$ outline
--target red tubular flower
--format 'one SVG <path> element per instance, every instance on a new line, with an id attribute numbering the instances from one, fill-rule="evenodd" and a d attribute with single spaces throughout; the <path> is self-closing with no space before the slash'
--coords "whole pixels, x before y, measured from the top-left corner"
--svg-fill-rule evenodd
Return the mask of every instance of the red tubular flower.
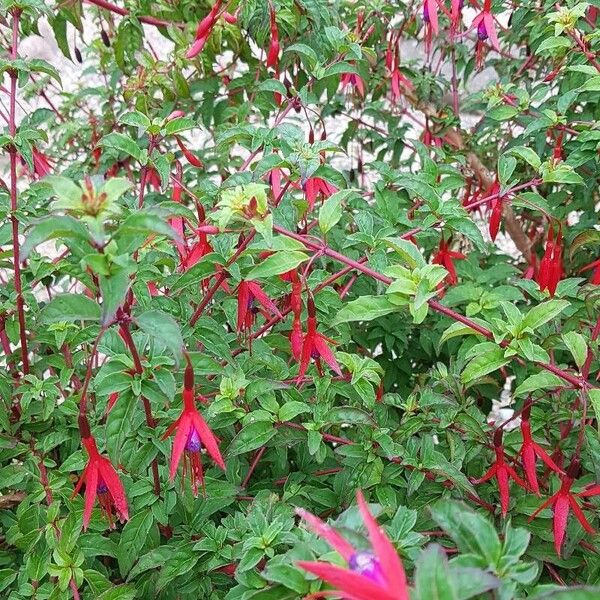
<path id="1" fill-rule="evenodd" d="M 203 18 L 199 24 L 196 33 L 194 42 L 186 54 L 185 57 L 189 59 L 193 59 L 199 54 L 200 54 L 216 23 L 218 18 L 217 14 L 222 4 L 222 0 L 217 0 L 208 15 Z"/>
<path id="2" fill-rule="evenodd" d="M 476 485 L 487 481 L 495 476 L 497 480 L 500 496 L 502 516 L 505 517 L 508 511 L 510 498 L 509 487 L 509 479 L 511 478 L 520 486 L 527 490 L 527 485 L 506 462 L 504 450 L 502 442 L 503 433 L 503 429 L 497 429 L 494 435 L 494 447 L 496 459 L 492 465 L 482 478 L 473 481 Z"/>
<path id="3" fill-rule="evenodd" d="M 342 74 L 341 80 L 341 84 L 343 88 L 350 86 L 354 87 L 362 98 L 365 94 L 365 87 L 364 82 L 359 74 L 347 72 Z"/>
<path id="4" fill-rule="evenodd" d="M 449 272 L 445 280 L 450 285 L 454 285 L 459 282 L 453 260 L 457 259 L 461 260 L 467 257 L 461 252 L 450 250 L 449 243 L 442 238 L 440 241 L 439 249 L 432 259 L 432 263 L 441 265 Z"/>
<path id="5" fill-rule="evenodd" d="M 439 34 L 438 9 L 438 4 L 437 0 L 424 0 L 422 14 L 425 25 L 425 49 L 427 54 L 429 54 L 431 49 L 432 36 Z"/>
<path id="6" fill-rule="evenodd" d="M 193 166 L 197 168 L 202 168 L 203 164 L 201 160 L 187 148 L 180 138 L 176 136 L 177 143 L 183 154 L 188 162 Z"/>
<path id="7" fill-rule="evenodd" d="M 536 471 L 536 457 L 538 457 L 552 470 L 558 473 L 562 473 L 562 471 L 555 463 L 542 447 L 533 440 L 531 432 L 530 417 L 531 407 L 529 403 L 524 409 L 521 416 L 521 430 L 523 441 L 521 448 L 518 454 L 521 458 L 524 472 L 526 476 L 527 482 L 532 491 L 539 496 L 539 486 Z"/>
<path id="8" fill-rule="evenodd" d="M 254 281 L 249 281 L 243 280 L 238 284 L 237 299 L 238 303 L 237 316 L 237 329 L 238 333 L 247 333 L 252 327 L 256 318 L 256 315 L 259 309 L 256 305 L 255 300 L 266 310 L 280 317 L 281 315 L 277 307 L 262 289 L 259 284 Z"/>
<path id="9" fill-rule="evenodd" d="M 343 568 L 329 563 L 301 561 L 297 563 L 301 568 L 315 575 L 336 588 L 337 595 L 349 600 L 409 600 L 409 591 L 403 566 L 394 547 L 372 516 L 360 490 L 357 494 L 357 500 L 362 517 L 367 529 L 371 547 L 370 551 L 358 550 L 328 525 L 312 514 L 302 509 L 296 511 L 313 532 L 327 541 L 347 562 L 349 568 Z"/>
<path id="10" fill-rule="evenodd" d="M 82 438 L 82 443 L 86 450 L 89 458 L 86 466 L 73 492 L 72 497 L 76 497 L 85 481 L 83 524 L 84 530 L 88 527 L 96 497 L 98 500 L 101 508 L 108 518 L 110 527 L 114 528 L 113 514 L 117 516 L 121 522 L 128 520 L 128 507 L 124 488 L 117 473 L 108 458 L 101 455 L 98 450 L 94 438 L 90 436 Z"/>
<path id="11" fill-rule="evenodd" d="M 580 271 L 581 272 L 594 269 L 592 275 L 590 279 L 590 283 L 594 285 L 600 285 L 600 259 L 598 259 L 581 268 Z"/>
<path id="12" fill-rule="evenodd" d="M 266 64 L 267 68 L 273 68 L 277 74 L 278 72 L 280 47 L 278 31 L 276 20 L 276 14 L 272 3 L 270 6 L 270 25 L 271 39 L 269 49 L 268 51 Z"/>
<path id="13" fill-rule="evenodd" d="M 155 168 L 149 167 L 151 168 L 147 168 L 146 183 L 153 188 L 158 192 L 161 190 L 162 185 L 160 176 Z"/>
<path id="14" fill-rule="evenodd" d="M 537 278 L 537 282 L 541 291 L 547 290 L 551 296 L 554 296 L 558 284 L 562 277 L 562 234 L 560 228 L 555 240 L 552 224 L 550 226 L 548 232 L 544 256 L 541 260 Z"/>
<path id="15" fill-rule="evenodd" d="M 309 297 L 307 303 L 308 314 L 307 331 L 303 339 L 302 344 L 299 373 L 297 379 L 299 383 L 304 376 L 307 370 L 311 359 L 313 359 L 316 365 L 320 376 L 322 376 L 323 372 L 321 364 L 321 357 L 335 373 L 341 376 L 342 372 L 336 359 L 328 344 L 336 344 L 333 340 L 324 336 L 317 331 L 316 309 L 313 299 Z"/>
<path id="16" fill-rule="evenodd" d="M 451 19 L 450 17 L 451 25 L 450 32 L 452 38 L 456 35 L 460 27 L 462 16 L 462 11 L 464 7 L 464 0 L 451 0 Z"/>
<path id="17" fill-rule="evenodd" d="M 303 337 L 302 326 L 300 318 L 296 316 L 294 316 L 292 324 L 292 329 L 289 336 L 290 343 L 293 359 L 300 362 L 302 356 L 303 342 Z"/>
<path id="18" fill-rule="evenodd" d="M 573 458 L 570 465 L 567 470 L 561 477 L 561 485 L 559 490 L 542 504 L 530 517 L 529 521 L 533 520 L 541 511 L 548 507 L 552 506 L 554 515 L 553 520 L 553 528 L 554 544 L 557 555 L 561 557 L 561 550 L 565 535 L 570 510 L 572 509 L 575 516 L 585 530 L 593 535 L 595 531 L 586 518 L 582 510 L 577 501 L 576 497 L 586 497 L 600 495 L 600 485 L 596 484 L 586 489 L 579 493 L 572 493 L 571 488 L 579 471 L 580 463 L 577 458 Z"/>
<path id="19" fill-rule="evenodd" d="M 34 147 L 32 149 L 33 175 L 33 179 L 39 179 L 52 173 L 52 166 L 49 158 Z M 26 162 L 21 155 L 21 163 L 26 166 Z M 28 172 L 27 167 L 24 172 Z"/>
<path id="20" fill-rule="evenodd" d="M 221 469 L 225 470 L 225 464 L 220 452 L 217 440 L 205 421 L 196 408 L 194 397 L 194 375 L 192 366 L 188 359 L 184 375 L 183 404 L 183 409 L 179 418 L 167 429 L 162 438 L 164 440 L 176 430 L 171 457 L 169 474 L 170 482 L 174 480 L 180 462 L 183 455 L 183 472 L 184 478 L 189 468 L 193 494 L 197 496 L 199 483 L 204 490 L 204 479 L 201 455 L 202 444 L 212 459 Z"/>
<path id="21" fill-rule="evenodd" d="M 490 196 L 496 194 L 496 197 L 490 201 L 491 213 L 489 223 L 489 233 L 492 241 L 495 241 L 498 233 L 503 212 L 503 198 L 498 195 L 500 191 L 500 185 L 497 179 L 488 191 Z"/>
<path id="22" fill-rule="evenodd" d="M 469 30 L 477 28 L 476 56 L 477 60 L 477 67 L 481 68 L 483 64 L 483 52 L 486 40 L 488 39 L 493 49 L 500 54 L 499 42 L 495 28 L 494 19 L 491 9 L 491 0 L 484 0 L 484 4 L 482 12 L 477 15 L 473 21 Z"/>
<path id="23" fill-rule="evenodd" d="M 314 208 L 315 202 L 319 194 L 321 194 L 323 199 L 328 198 L 337 191 L 336 187 L 324 180 L 318 177 L 312 177 L 307 179 L 304 185 L 305 198 L 308 204 L 308 209 L 310 213 Z"/>

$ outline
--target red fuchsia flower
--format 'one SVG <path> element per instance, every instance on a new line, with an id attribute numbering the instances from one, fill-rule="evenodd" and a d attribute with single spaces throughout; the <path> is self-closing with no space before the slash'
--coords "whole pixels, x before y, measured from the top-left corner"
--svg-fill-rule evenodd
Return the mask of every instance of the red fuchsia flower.
<path id="1" fill-rule="evenodd" d="M 580 268 L 580 272 L 583 272 L 594 269 L 590 279 L 590 283 L 594 285 L 600 285 L 600 258 Z"/>
<path id="2" fill-rule="evenodd" d="M 553 509 L 553 529 L 554 545 L 557 555 L 561 557 L 561 550 L 565 535 L 570 510 L 573 510 L 575 516 L 584 529 L 590 534 L 594 534 L 595 531 L 588 521 L 577 501 L 577 497 L 581 498 L 600 495 L 600 485 L 596 484 L 578 493 L 571 492 L 571 488 L 579 471 L 580 463 L 577 458 L 573 458 L 566 472 L 561 477 L 561 485 L 559 490 L 542 504 L 530 517 L 529 521 L 533 520 L 541 511 L 551 506 Z"/>
<path id="3" fill-rule="evenodd" d="M 508 511 L 510 498 L 509 485 L 509 480 L 512 478 L 521 488 L 528 489 L 526 484 L 519 476 L 512 467 L 507 464 L 505 460 L 505 454 L 502 441 L 503 433 L 503 429 L 497 429 L 494 435 L 494 448 L 496 459 L 492 465 L 482 478 L 474 480 L 473 483 L 478 484 L 488 481 L 495 476 L 498 483 L 502 516 L 505 517 Z"/>
<path id="4" fill-rule="evenodd" d="M 201 160 L 194 154 L 188 149 L 182 141 L 180 137 L 176 136 L 177 143 L 187 161 L 193 166 L 197 168 L 201 168 L 204 166 Z"/>
<path id="5" fill-rule="evenodd" d="M 304 185 L 305 198 L 308 204 L 308 209 L 310 213 L 313 209 L 317 198 L 321 193 L 321 200 L 325 199 L 337 192 L 337 188 L 325 180 L 318 177 L 312 177 L 307 179 Z"/>
<path id="6" fill-rule="evenodd" d="M 493 49 L 500 54 L 499 42 L 495 28 L 494 19 L 491 9 L 491 0 L 484 0 L 483 10 L 474 19 L 469 30 L 477 28 L 476 57 L 477 67 L 481 68 L 483 64 L 483 54 L 485 43 L 488 39 Z"/>
<path id="7" fill-rule="evenodd" d="M 438 4 L 437 0 L 424 0 L 422 14 L 425 25 L 425 49 L 427 54 L 429 54 L 431 49 L 431 44 L 433 35 L 437 36 L 439 32 L 438 11 Z"/>
<path id="8" fill-rule="evenodd" d="M 489 190 L 489 195 L 495 195 L 495 197 L 490 201 L 491 211 L 489 223 L 489 233 L 492 241 L 495 241 L 498 233 L 503 212 L 503 197 L 499 195 L 500 189 L 500 183 L 496 180 Z"/>
<path id="9" fill-rule="evenodd" d="M 32 150 L 33 176 L 34 179 L 39 179 L 52 173 L 52 165 L 50 159 L 40 151 L 33 147 Z M 26 166 L 26 162 L 21 156 L 21 163 Z M 27 167 L 24 172 L 28 172 Z"/>
<path id="10" fill-rule="evenodd" d="M 562 277 L 563 270 L 562 265 L 562 233 L 560 227 L 555 240 L 552 224 L 548 230 L 545 252 L 540 264 L 537 278 L 537 282 L 541 291 L 547 290 L 551 296 L 554 296 L 558 284 Z"/>
<path id="11" fill-rule="evenodd" d="M 271 192 L 273 199 L 273 203 L 277 202 L 280 198 L 282 188 L 281 184 L 282 178 L 282 171 L 278 168 L 274 168 L 269 172 L 268 179 L 269 184 L 271 188 Z"/>
<path id="12" fill-rule="evenodd" d="M 238 306 L 237 313 L 237 328 L 238 334 L 243 333 L 247 334 L 253 327 L 259 308 L 256 304 L 256 302 L 266 310 L 281 318 L 281 314 L 274 302 L 270 299 L 257 282 L 249 280 L 243 280 L 238 284 L 237 297 Z"/>
<path id="13" fill-rule="evenodd" d="M 149 167 L 147 169 L 146 180 L 146 184 L 150 186 L 157 192 L 161 191 L 162 184 L 160 176 L 156 169 Z"/>
<path id="14" fill-rule="evenodd" d="M 445 279 L 448 285 L 456 285 L 458 278 L 454 264 L 454 260 L 457 259 L 461 260 L 467 257 L 461 252 L 450 250 L 449 243 L 443 237 L 440 241 L 439 247 L 437 252 L 432 259 L 432 263 L 441 265 L 449 272 Z"/>
<path id="15" fill-rule="evenodd" d="M 74 490 L 72 497 L 76 497 L 85 481 L 83 524 L 84 530 L 88 527 L 96 497 L 98 500 L 101 508 L 109 520 L 110 527 L 114 529 L 114 514 L 118 517 L 121 522 L 128 520 L 128 507 L 124 488 L 115 469 L 108 458 L 101 455 L 98 450 L 94 438 L 90 436 L 82 438 L 82 444 L 86 450 L 89 458 L 86 466 Z"/>
<path id="16" fill-rule="evenodd" d="M 294 315 L 292 323 L 292 329 L 289 336 L 290 345 L 293 359 L 297 361 L 300 361 L 302 357 L 303 341 L 303 336 L 302 325 L 301 320 L 299 316 Z"/>
<path id="17" fill-rule="evenodd" d="M 414 87 L 411 81 L 403 75 L 399 68 L 400 64 L 398 45 L 397 38 L 394 42 L 391 36 L 386 53 L 386 66 L 390 74 L 392 98 L 395 103 L 402 97 L 402 88 L 411 91 Z"/>
<path id="18" fill-rule="evenodd" d="M 521 448 L 518 454 L 521 456 L 523 470 L 526 476 L 527 482 L 534 493 L 539 496 L 539 487 L 536 470 L 536 457 L 540 458 L 550 469 L 560 474 L 562 471 L 555 463 L 542 447 L 533 440 L 531 431 L 530 418 L 531 404 L 528 402 L 522 412 L 520 425 L 523 441 Z"/>
<path id="19" fill-rule="evenodd" d="M 394 547 L 371 514 L 363 496 L 359 490 L 357 497 L 359 507 L 371 544 L 371 550 L 358 550 L 332 528 L 317 517 L 302 509 L 297 509 L 297 513 L 314 533 L 323 538 L 342 556 L 349 566 L 345 568 L 330 563 L 301 561 L 297 563 L 299 567 L 315 575 L 336 588 L 334 595 L 347 600 L 409 600 L 409 590 L 403 566 Z M 323 596 L 322 592 L 311 597 Z"/>
<path id="20" fill-rule="evenodd" d="M 218 12 L 222 4 L 222 0 L 217 0 L 208 14 L 200 22 L 197 29 L 194 42 L 184 57 L 192 59 L 202 52 L 203 48 L 207 41 L 218 19 Z"/>
<path id="21" fill-rule="evenodd" d="M 187 358 L 187 364 L 184 374 L 183 409 L 179 418 L 167 429 L 162 438 L 164 440 L 176 431 L 171 457 L 169 474 L 170 482 L 174 480 L 180 462 L 183 456 L 183 473 L 184 479 L 189 469 L 193 494 L 197 496 L 199 483 L 204 490 L 204 478 L 201 454 L 203 444 L 212 459 L 221 469 L 225 470 L 225 464 L 220 452 L 217 440 L 205 421 L 196 408 L 194 396 L 194 375 L 192 365 Z"/>
<path id="22" fill-rule="evenodd" d="M 351 72 L 347 72 L 342 74 L 341 81 L 341 85 L 343 89 L 349 86 L 353 87 L 357 91 L 361 97 L 365 97 L 365 87 L 364 82 L 361 77 L 357 73 Z M 355 64 L 351 62 L 350 64 Z"/>
<path id="23" fill-rule="evenodd" d="M 276 13 L 272 3 L 270 6 L 270 28 L 271 38 L 266 63 L 267 68 L 273 68 L 276 74 L 278 73 L 280 45 L 277 25 L 276 20 Z"/>
<path id="24" fill-rule="evenodd" d="M 333 340 L 324 336 L 317 331 L 316 308 L 313 299 L 309 297 L 307 303 L 308 315 L 307 330 L 302 341 L 302 345 L 300 361 L 300 366 L 297 380 L 301 381 L 307 370 L 311 359 L 315 362 L 319 375 L 323 376 L 323 371 L 321 363 L 321 358 L 337 375 L 342 376 L 341 369 L 333 353 L 327 344 L 336 344 Z"/>
<path id="25" fill-rule="evenodd" d="M 451 37 L 454 37 L 457 33 L 460 27 L 462 18 L 462 11 L 464 7 L 464 0 L 451 0 L 451 8 L 450 25 L 451 23 L 450 31 Z"/>

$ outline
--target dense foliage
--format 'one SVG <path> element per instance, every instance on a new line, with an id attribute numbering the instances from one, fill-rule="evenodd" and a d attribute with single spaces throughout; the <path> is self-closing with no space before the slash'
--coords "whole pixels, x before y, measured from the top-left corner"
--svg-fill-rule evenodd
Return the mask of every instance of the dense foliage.
<path id="1" fill-rule="evenodd" d="M 439 0 L 157 0 L 2 0 L 2 133 L 0 340 L 0 596 L 10 598 L 285 600 L 332 589 L 304 561 L 336 562 L 367 587 L 398 561 L 369 515 L 374 514 L 405 566 L 410 592 L 398 580 L 383 599 L 552 598 L 591 600 L 600 597 L 596 528 L 600 526 L 599 353 L 600 1 Z M 22 41 L 50 30 L 70 69 L 21 54 Z M 343 598 L 365 600 L 370 594 L 354 586 Z M 343 541 L 310 513 L 338 528 Z"/>

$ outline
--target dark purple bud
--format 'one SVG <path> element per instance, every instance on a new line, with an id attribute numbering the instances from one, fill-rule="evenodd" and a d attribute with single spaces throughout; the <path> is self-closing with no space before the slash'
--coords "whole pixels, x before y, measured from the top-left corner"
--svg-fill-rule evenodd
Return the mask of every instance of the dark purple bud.
<path id="1" fill-rule="evenodd" d="M 320 358 L 320 354 L 319 351 L 315 348 L 314 347 L 311 351 L 311 359 L 312 357 L 315 361 L 316 360 Z"/>
<path id="2" fill-rule="evenodd" d="M 363 551 L 355 553 L 351 556 L 348 565 L 350 570 L 359 574 L 365 577 L 374 583 L 383 586 L 387 585 L 380 563 L 376 556 L 370 552 Z"/>
<path id="3" fill-rule="evenodd" d="M 430 21 L 429 13 L 428 4 L 429 3 L 425 2 L 423 8 L 423 19 L 425 23 L 429 23 Z"/>
<path id="4" fill-rule="evenodd" d="M 74 52 L 77 62 L 81 64 L 83 62 L 82 57 L 80 50 L 76 47 L 74 47 Z"/>
<path id="5" fill-rule="evenodd" d="M 106 47 L 110 47 L 110 41 L 109 37 L 107 33 L 104 29 L 101 29 L 101 38 L 103 43 Z"/>
<path id="6" fill-rule="evenodd" d="M 477 29 L 478 39 L 482 41 L 488 39 L 488 35 L 485 23 L 483 19 L 479 22 L 479 24 Z"/>
<path id="7" fill-rule="evenodd" d="M 185 447 L 186 451 L 191 452 L 198 452 L 201 447 L 201 441 L 200 436 L 195 427 L 193 427 L 188 435 L 187 443 Z"/>
<path id="8" fill-rule="evenodd" d="M 100 476 L 97 485 L 97 493 L 99 494 L 103 494 L 108 492 L 108 488 L 106 484 L 103 479 Z"/>

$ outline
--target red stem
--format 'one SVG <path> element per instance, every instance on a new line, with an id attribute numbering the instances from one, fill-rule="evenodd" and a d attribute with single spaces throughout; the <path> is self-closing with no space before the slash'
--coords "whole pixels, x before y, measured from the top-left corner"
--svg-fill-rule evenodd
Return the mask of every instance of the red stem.
<path id="1" fill-rule="evenodd" d="M 24 375 L 28 375 L 30 368 L 29 363 L 26 330 L 20 259 L 19 224 L 17 216 L 18 203 L 17 192 L 17 148 L 12 144 L 9 148 L 10 160 L 10 197 L 13 253 L 14 283 L 16 294 L 16 305 L 18 318 L 21 349 L 21 355 Z M 18 72 L 14 69 L 10 69 L 10 102 L 8 127 L 10 136 L 14 138 L 16 134 L 16 100 Z M 11 61 L 15 61 L 17 57 L 19 21 L 21 10 L 14 8 L 12 26 L 12 43 L 10 55 Z"/>
<path id="2" fill-rule="evenodd" d="M 387 285 L 391 284 L 393 279 L 386 276 L 355 260 L 349 258 L 332 249 L 323 242 L 317 243 L 277 225 L 273 226 L 274 231 L 298 241 L 310 249 L 316 251 L 353 268 Z M 494 340 L 493 332 L 479 325 L 470 319 L 443 305 L 435 300 L 429 300 L 428 304 L 434 311 L 444 314 L 454 320 L 462 323 L 489 339 Z M 535 361 L 536 365 L 558 376 L 572 385 L 576 388 L 583 389 L 591 387 L 585 379 L 574 375 L 551 364 Z M 505 341 L 498 345 L 505 347 L 509 343 Z"/>
<path id="3" fill-rule="evenodd" d="M 130 14 L 128 10 L 115 5 L 105 0 L 84 0 L 85 3 L 95 5 L 100 8 L 105 9 L 122 16 L 127 16 Z M 150 16 L 139 16 L 137 17 L 140 22 L 160 27 L 176 26 L 182 28 L 185 26 L 180 23 L 166 21 Z"/>

